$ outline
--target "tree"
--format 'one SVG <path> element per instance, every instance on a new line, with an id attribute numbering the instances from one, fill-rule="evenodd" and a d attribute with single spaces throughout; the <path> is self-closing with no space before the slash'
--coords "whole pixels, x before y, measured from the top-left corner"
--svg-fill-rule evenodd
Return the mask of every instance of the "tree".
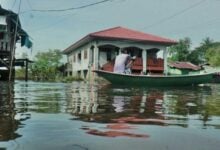
<path id="1" fill-rule="evenodd" d="M 203 40 L 200 44 L 201 45 L 193 50 L 190 50 L 191 42 L 190 38 L 188 38 L 180 39 L 178 44 L 171 47 L 170 50 L 171 57 L 171 61 L 188 61 L 198 65 L 199 64 L 203 64 L 207 61 L 206 54 L 207 50 L 212 47 L 213 43 L 213 40 L 212 40 L 208 37 L 204 39 Z"/>
<path id="2" fill-rule="evenodd" d="M 37 53 L 35 57 L 36 59 L 31 68 L 32 76 L 36 78 L 38 79 L 36 80 L 55 80 L 56 76 L 60 75 L 59 74 L 59 72 L 57 68 L 61 65 L 62 54 L 60 50 L 57 49 L 53 50 L 52 51 L 51 49 L 46 52 L 41 52 Z"/>
<path id="3" fill-rule="evenodd" d="M 215 42 L 217 43 L 213 43 L 211 47 L 208 48 L 205 55 L 208 62 L 211 66 L 215 67 L 219 67 L 220 65 L 220 42 Z"/>
<path id="4" fill-rule="evenodd" d="M 188 56 L 188 61 L 192 63 L 197 65 L 202 63 L 203 61 L 200 57 L 200 51 L 198 50 L 195 50 L 191 51 L 191 52 Z"/>
<path id="5" fill-rule="evenodd" d="M 183 39 L 180 39 L 177 45 L 171 46 L 169 51 L 171 56 L 171 61 L 186 61 L 188 60 L 188 56 L 190 52 L 191 41 L 190 38 L 187 37 Z"/>
<path id="6" fill-rule="evenodd" d="M 214 40 L 212 40 L 208 37 L 204 39 L 203 38 L 203 42 L 199 44 L 201 45 L 191 52 L 188 58 L 189 60 L 190 61 L 195 64 L 201 64 L 206 62 L 206 57 L 205 57 L 207 49 L 211 47 L 212 47 L 213 41 Z"/>

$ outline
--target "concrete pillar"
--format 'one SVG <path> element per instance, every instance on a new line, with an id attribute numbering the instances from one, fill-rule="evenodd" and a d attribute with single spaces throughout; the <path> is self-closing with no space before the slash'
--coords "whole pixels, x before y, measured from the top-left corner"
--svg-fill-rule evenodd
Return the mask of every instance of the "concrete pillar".
<path id="1" fill-rule="evenodd" d="M 94 59 L 94 65 L 93 69 L 98 70 L 99 68 L 99 49 L 96 44 L 95 46 L 94 44 L 94 57 L 93 55 Z"/>
<path id="2" fill-rule="evenodd" d="M 120 48 L 118 54 L 118 55 L 122 53 L 121 50 L 122 52 L 122 48 Z"/>
<path id="3" fill-rule="evenodd" d="M 147 50 L 142 50 L 142 57 L 143 61 L 142 59 L 143 63 L 143 70 L 142 70 L 145 75 L 147 72 Z"/>
<path id="4" fill-rule="evenodd" d="M 168 53 L 167 49 L 167 48 L 163 50 L 163 54 L 164 64 L 164 75 L 167 75 L 168 74 L 167 69 L 167 51 Z"/>

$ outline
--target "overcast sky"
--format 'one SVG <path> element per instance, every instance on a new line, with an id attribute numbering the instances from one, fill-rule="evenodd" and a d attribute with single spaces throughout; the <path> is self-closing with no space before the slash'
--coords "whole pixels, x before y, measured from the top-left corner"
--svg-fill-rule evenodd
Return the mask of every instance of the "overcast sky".
<path id="1" fill-rule="evenodd" d="M 102 3 L 81 9 L 75 9 L 67 11 L 46 12 L 30 11 L 33 10 L 48 10 L 72 8 L 83 6 L 93 3 L 102 1 L 104 0 L 21 0 L 20 18 L 23 29 L 26 30 L 33 40 L 34 45 L 33 50 L 33 54 L 35 54 L 39 51 L 45 51 L 49 49 L 64 49 L 89 33 L 117 26 L 121 26 L 140 31 L 157 35 L 176 40 L 186 37 L 190 37 L 192 41 L 193 46 L 197 46 L 204 38 L 209 37 L 215 41 L 220 41 L 220 0 L 113 0 Z M 0 0 L 0 3 L 3 8 L 12 10 L 17 13 L 19 6 L 19 0 Z"/>

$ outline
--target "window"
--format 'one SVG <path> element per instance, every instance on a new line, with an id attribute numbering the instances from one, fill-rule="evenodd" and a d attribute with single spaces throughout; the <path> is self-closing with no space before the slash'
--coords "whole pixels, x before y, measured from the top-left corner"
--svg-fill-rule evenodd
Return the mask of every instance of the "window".
<path id="1" fill-rule="evenodd" d="M 0 40 L 3 40 L 4 38 L 4 32 L 0 32 Z"/>
<path id="2" fill-rule="evenodd" d="M 80 64 L 81 60 L 81 53 L 78 53 L 78 61 Z"/>

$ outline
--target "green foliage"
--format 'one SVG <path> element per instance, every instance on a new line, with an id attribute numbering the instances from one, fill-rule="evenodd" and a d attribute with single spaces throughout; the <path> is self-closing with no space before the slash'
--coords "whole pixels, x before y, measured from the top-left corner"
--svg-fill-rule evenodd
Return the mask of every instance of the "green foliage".
<path id="1" fill-rule="evenodd" d="M 171 47 L 170 48 L 170 52 L 171 56 L 170 61 L 188 61 L 194 64 L 202 64 L 206 62 L 207 61 L 206 54 L 207 50 L 213 46 L 213 41 L 208 37 L 203 40 L 204 41 L 200 44 L 201 45 L 193 50 L 190 50 L 191 44 L 191 42 L 190 38 L 188 38 L 180 39 L 178 44 Z"/>
<path id="2" fill-rule="evenodd" d="M 21 69 L 16 69 L 15 74 L 15 78 L 18 79 L 24 79 L 25 77 L 25 68 L 19 68 Z"/>
<path id="3" fill-rule="evenodd" d="M 208 48 L 206 52 L 206 55 L 205 55 L 210 65 L 214 67 L 219 67 L 220 65 L 220 42 L 215 42 L 217 43 L 213 43 L 212 46 L 213 47 Z"/>
<path id="4" fill-rule="evenodd" d="M 32 77 L 36 80 L 55 80 L 58 75 L 59 77 L 59 73 L 58 68 L 61 64 L 62 54 L 60 50 L 54 49 L 56 50 L 50 50 L 46 52 L 40 52 L 35 56 L 36 60 L 35 61 L 32 65 L 31 67 Z"/>
<path id="5" fill-rule="evenodd" d="M 195 64 L 202 64 L 206 62 L 206 58 L 205 56 L 207 49 L 211 47 L 213 43 L 213 40 L 212 40 L 208 37 L 204 39 L 202 43 L 201 43 L 199 47 L 195 48 L 195 50 L 193 50 L 190 54 L 188 58 L 190 62 L 191 62 Z"/>
<path id="6" fill-rule="evenodd" d="M 79 81 L 83 81 L 83 79 L 79 77 L 78 77 L 68 76 L 70 77 L 66 77 L 62 79 L 62 82 L 66 82 Z"/>
<path id="7" fill-rule="evenodd" d="M 194 64 L 198 64 L 196 65 L 203 63 L 204 62 L 203 59 L 202 60 L 200 56 L 201 54 L 199 50 L 194 50 L 188 55 L 187 59 L 188 57 L 188 61 Z"/>
<path id="8" fill-rule="evenodd" d="M 189 60 L 187 59 L 190 52 L 191 41 L 190 38 L 187 37 L 183 39 L 180 39 L 177 45 L 171 46 L 169 51 L 171 55 L 171 56 L 170 60 L 173 61 L 185 61 Z"/>

